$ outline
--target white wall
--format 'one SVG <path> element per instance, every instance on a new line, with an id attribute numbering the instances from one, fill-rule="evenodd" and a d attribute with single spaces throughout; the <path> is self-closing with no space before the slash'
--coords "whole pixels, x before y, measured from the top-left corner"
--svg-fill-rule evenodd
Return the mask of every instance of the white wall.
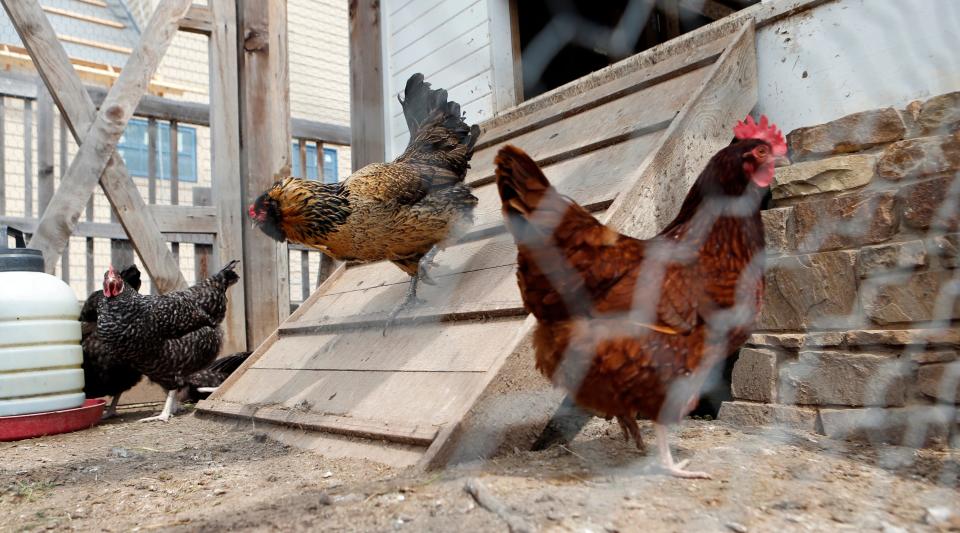
<path id="1" fill-rule="evenodd" d="M 911 101 L 960 89 L 960 0 L 838 0 L 764 27 L 757 34 L 759 94 L 758 111 L 768 114 L 786 133 L 798 127 L 823 123 L 851 113 L 888 106 L 902 108 Z"/>
<path id="2" fill-rule="evenodd" d="M 514 104 L 512 90 L 495 92 L 492 88 L 506 85 L 493 81 L 501 77 L 512 79 L 512 62 L 504 62 L 502 51 L 510 46 L 509 39 L 491 38 L 491 34 L 503 36 L 505 20 L 508 29 L 508 0 L 386 0 L 381 4 L 384 27 L 385 94 L 387 101 L 387 157 L 392 158 L 406 147 L 408 132 L 397 97 L 404 89 L 406 81 L 413 73 L 422 72 L 434 88 L 446 88 L 451 99 L 460 103 L 469 123 L 477 123 L 491 117 L 495 111 Z"/>

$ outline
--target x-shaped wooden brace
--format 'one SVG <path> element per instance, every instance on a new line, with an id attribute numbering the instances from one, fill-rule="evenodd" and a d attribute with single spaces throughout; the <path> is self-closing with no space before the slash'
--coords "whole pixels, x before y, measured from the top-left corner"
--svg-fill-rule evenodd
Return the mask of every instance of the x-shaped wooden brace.
<path id="1" fill-rule="evenodd" d="M 99 181 L 118 216 L 119 220 L 159 291 L 164 292 L 185 287 L 186 283 L 175 259 L 167 248 L 158 226 L 120 157 L 115 151 L 119 139 L 178 29 L 178 23 L 191 6 L 192 0 L 165 0 L 160 3 L 142 35 L 140 41 L 98 111 L 82 83 L 37 0 L 0 0 L 8 14 L 80 148 L 43 215 L 28 246 L 42 250 L 48 273 L 52 271 L 76 226 L 81 213 Z"/>

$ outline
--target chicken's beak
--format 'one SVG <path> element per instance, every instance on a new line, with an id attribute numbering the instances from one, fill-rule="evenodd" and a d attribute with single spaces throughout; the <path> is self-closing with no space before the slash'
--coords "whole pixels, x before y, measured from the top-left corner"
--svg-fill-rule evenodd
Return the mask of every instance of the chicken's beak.
<path id="1" fill-rule="evenodd" d="M 774 162 L 775 160 L 775 167 L 780 167 L 787 166 L 792 164 L 791 160 L 785 155 L 780 156 L 776 156 Z"/>

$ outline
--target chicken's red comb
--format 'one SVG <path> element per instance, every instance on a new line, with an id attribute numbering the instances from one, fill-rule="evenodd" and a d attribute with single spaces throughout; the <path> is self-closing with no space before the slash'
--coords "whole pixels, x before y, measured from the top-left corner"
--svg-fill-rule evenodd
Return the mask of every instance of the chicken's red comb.
<path id="1" fill-rule="evenodd" d="M 734 134 L 737 139 L 757 139 L 765 141 L 771 145 L 774 155 L 779 156 L 787 155 L 787 146 L 781 131 L 773 124 L 769 123 L 768 119 L 765 115 L 761 115 L 759 124 L 754 121 L 753 117 L 748 115 L 744 121 L 738 122 L 734 129 Z"/>

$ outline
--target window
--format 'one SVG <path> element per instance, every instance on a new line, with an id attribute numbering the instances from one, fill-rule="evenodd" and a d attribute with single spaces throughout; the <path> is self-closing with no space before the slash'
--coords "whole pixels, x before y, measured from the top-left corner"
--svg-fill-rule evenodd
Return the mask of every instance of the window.
<path id="1" fill-rule="evenodd" d="M 339 181 L 338 176 L 338 154 L 336 149 L 330 148 L 323 148 L 323 174 L 325 183 L 335 183 Z M 317 148 L 315 144 L 307 144 L 306 149 L 306 167 L 307 179 L 315 180 L 318 178 L 317 169 Z M 299 146 L 297 141 L 294 141 L 291 146 L 291 150 L 292 172 L 294 177 L 304 177 L 300 176 L 299 153 Z"/>
<path id="2" fill-rule="evenodd" d="M 148 177 L 149 156 L 148 151 L 148 121 L 140 119 L 131 119 L 118 144 L 118 149 L 131 175 L 141 177 Z M 178 125 L 177 133 L 178 155 L 178 177 L 180 181 L 197 182 L 196 129 L 188 126 Z M 170 123 L 157 123 L 157 141 L 159 152 L 157 160 L 157 177 L 161 179 L 170 179 Z"/>

